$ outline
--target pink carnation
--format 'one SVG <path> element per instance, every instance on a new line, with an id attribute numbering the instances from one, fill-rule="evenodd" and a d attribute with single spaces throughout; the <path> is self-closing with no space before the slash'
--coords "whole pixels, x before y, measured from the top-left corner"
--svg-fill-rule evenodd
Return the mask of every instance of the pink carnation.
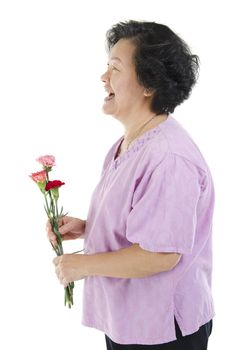
<path id="1" fill-rule="evenodd" d="M 41 156 L 37 159 L 35 159 L 45 167 L 51 167 L 55 165 L 55 157 L 51 155 L 44 155 L 46 156 Z"/>
<path id="2" fill-rule="evenodd" d="M 34 173 L 33 172 L 30 176 L 32 179 L 33 180 L 37 183 L 41 183 L 45 181 L 46 179 L 46 171 L 44 170 Z"/>

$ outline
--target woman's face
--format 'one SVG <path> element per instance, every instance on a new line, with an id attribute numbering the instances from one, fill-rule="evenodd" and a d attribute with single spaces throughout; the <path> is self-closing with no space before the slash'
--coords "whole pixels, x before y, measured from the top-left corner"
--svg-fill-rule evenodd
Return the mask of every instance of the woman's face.
<path id="1" fill-rule="evenodd" d="M 144 94 L 145 88 L 138 83 L 133 58 L 135 47 L 131 41 L 126 39 L 121 39 L 111 48 L 108 59 L 108 70 L 102 75 L 101 79 L 105 84 L 105 89 L 107 93 L 107 96 L 104 100 L 103 109 L 104 113 L 112 115 L 121 118 L 125 117 L 127 118 L 136 112 L 137 113 L 145 107 L 148 108 L 149 104 L 148 98 Z"/>

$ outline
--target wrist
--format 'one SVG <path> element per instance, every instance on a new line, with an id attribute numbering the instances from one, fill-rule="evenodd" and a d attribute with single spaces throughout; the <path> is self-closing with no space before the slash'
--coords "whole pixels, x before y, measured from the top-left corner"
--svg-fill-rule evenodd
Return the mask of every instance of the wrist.
<path id="1" fill-rule="evenodd" d="M 92 259 L 93 255 L 83 254 L 81 255 L 83 259 L 84 273 L 85 277 L 88 277 L 93 276 L 93 272 L 91 267 L 92 261 Z"/>

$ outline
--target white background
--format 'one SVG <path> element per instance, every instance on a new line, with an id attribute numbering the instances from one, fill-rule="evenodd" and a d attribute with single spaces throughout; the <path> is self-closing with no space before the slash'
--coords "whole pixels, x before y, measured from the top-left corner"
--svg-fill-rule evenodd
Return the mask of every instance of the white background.
<path id="1" fill-rule="evenodd" d="M 35 160 L 39 155 L 52 154 L 56 156 L 57 165 L 52 175 L 67 184 L 60 189 L 60 202 L 70 215 L 86 218 L 91 194 L 99 178 L 103 160 L 108 149 L 123 133 L 123 127 L 115 119 L 102 113 L 101 108 L 105 95 L 100 77 L 106 67 L 107 57 L 105 50 L 105 32 L 112 25 L 120 21 L 131 19 L 156 21 L 167 25 L 184 39 L 201 60 L 200 78 L 189 100 L 177 108 L 173 116 L 188 130 L 201 150 L 211 169 L 215 184 L 216 198 L 214 221 L 214 260 L 213 291 L 217 316 L 214 320 L 214 329 L 208 346 L 211 350 L 221 348 L 223 339 L 226 347 L 230 344 L 231 304 L 232 289 L 229 285 L 231 278 L 231 189 L 231 113 L 230 109 L 231 95 L 231 53 L 228 48 L 231 43 L 229 1 L 118 1 L 43 1 L 14 1 L 6 0 L 0 2 L 0 85 L 1 219 L 1 234 L 0 275 L 1 287 L 0 306 L 1 328 L 0 347 L 6 349 L 79 349 L 105 349 L 104 333 L 81 325 L 82 297 L 83 280 L 75 284 L 75 307 L 70 311 L 63 306 L 63 289 L 56 278 L 52 262 L 54 254 L 46 238 L 45 225 L 46 220 L 43 208 L 43 197 L 28 175 L 41 169 Z M 83 247 L 83 239 L 72 243 L 65 243 L 66 253 Z"/>

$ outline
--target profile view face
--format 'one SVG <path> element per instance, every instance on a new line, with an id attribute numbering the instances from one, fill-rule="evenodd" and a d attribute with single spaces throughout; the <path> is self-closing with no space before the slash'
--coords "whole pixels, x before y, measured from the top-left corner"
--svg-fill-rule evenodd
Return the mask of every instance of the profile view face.
<path id="1" fill-rule="evenodd" d="M 149 109 L 149 97 L 145 89 L 138 81 L 135 69 L 134 58 L 135 46 L 129 39 L 120 39 L 110 50 L 108 58 L 108 68 L 101 78 L 104 83 L 105 89 L 107 93 L 107 96 L 104 101 L 103 108 L 104 113 L 113 115 L 119 117 L 128 115 L 141 108 L 141 106 L 147 105 Z"/>

